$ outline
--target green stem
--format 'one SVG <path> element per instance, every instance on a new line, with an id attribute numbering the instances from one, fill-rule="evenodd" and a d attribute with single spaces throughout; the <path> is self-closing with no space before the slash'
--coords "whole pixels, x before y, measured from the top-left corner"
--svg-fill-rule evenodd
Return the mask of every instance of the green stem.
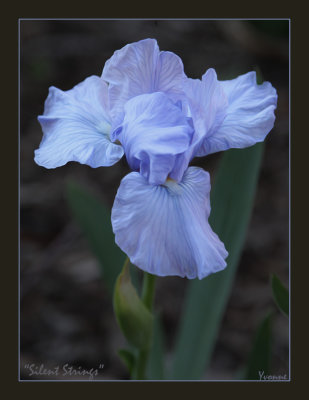
<path id="1" fill-rule="evenodd" d="M 155 286 L 156 276 L 148 273 L 144 271 L 144 275 L 143 284 L 141 297 L 143 302 L 150 312 L 151 310 L 152 312 L 155 289 Z"/>
<path id="2" fill-rule="evenodd" d="M 126 259 L 123 265 L 123 268 L 122 269 L 128 268 L 130 264 L 130 260 L 129 257 L 126 257 Z"/>
<path id="3" fill-rule="evenodd" d="M 155 289 L 155 283 L 156 277 L 146 272 L 145 271 L 144 275 L 142 291 L 141 299 L 150 312 L 152 312 L 153 306 L 154 297 Z M 145 350 L 139 350 L 136 365 L 136 379 L 140 380 L 144 380 L 146 375 L 146 371 L 147 363 L 149 355 L 149 349 Z"/>

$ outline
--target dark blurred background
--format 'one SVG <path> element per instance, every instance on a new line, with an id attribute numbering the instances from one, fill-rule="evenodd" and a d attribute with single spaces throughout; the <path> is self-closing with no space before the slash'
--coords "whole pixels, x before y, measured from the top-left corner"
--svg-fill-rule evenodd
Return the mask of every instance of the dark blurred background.
<path id="1" fill-rule="evenodd" d="M 113 52 L 128 43 L 149 37 L 157 39 L 161 50 L 170 50 L 182 58 L 186 74 L 193 78 L 200 78 L 209 67 L 215 68 L 219 79 L 229 79 L 257 68 L 265 80 L 270 81 L 279 94 L 275 126 L 265 141 L 265 149 L 253 213 L 239 267 L 210 366 L 204 379 L 234 379 L 236 374 L 246 363 L 257 327 L 267 311 L 275 309 L 269 282 L 270 275 L 275 272 L 287 287 L 289 272 L 289 180 L 289 21 L 161 20 L 109 20 L 57 21 L 21 20 L 20 25 L 20 96 L 21 118 L 20 140 L 21 278 L 21 379 L 31 379 L 24 365 L 32 363 L 50 368 L 67 363 L 85 368 L 96 368 L 102 361 L 105 367 L 99 379 L 128 379 L 128 373 L 117 355 L 117 350 L 126 343 L 115 322 L 110 298 L 101 278 L 100 267 L 79 227 L 72 217 L 65 198 L 66 182 L 71 179 L 77 181 L 111 207 L 121 178 L 130 171 L 124 159 L 112 167 L 94 169 L 73 162 L 52 171 L 38 166 L 33 161 L 34 151 L 39 145 L 42 135 L 37 116 L 42 113 L 49 86 L 53 85 L 66 91 L 90 75 L 100 75 L 106 60 L 112 56 Z M 155 308 L 161 312 L 166 338 L 167 360 L 170 358 L 188 281 L 177 277 L 158 278 Z M 273 329 L 272 374 L 288 374 L 289 329 L 287 320 L 277 312 Z M 213 182 L 220 153 L 193 161 L 210 172 Z"/>

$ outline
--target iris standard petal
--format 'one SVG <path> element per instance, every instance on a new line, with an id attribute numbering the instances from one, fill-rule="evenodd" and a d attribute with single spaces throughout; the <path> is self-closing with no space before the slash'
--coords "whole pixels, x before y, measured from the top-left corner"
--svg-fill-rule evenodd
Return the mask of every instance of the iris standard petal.
<path id="1" fill-rule="evenodd" d="M 228 101 L 228 105 L 224 119 L 221 124 L 208 135 L 205 140 L 197 155 L 201 156 L 231 148 L 244 148 L 255 144 L 255 143 L 263 141 L 273 127 L 275 119 L 274 111 L 277 104 L 277 92 L 269 82 L 265 82 L 259 86 L 256 82 L 256 72 L 250 72 L 235 79 L 220 82 L 227 97 Z"/>
<path id="2" fill-rule="evenodd" d="M 123 122 L 112 134 L 112 140 L 118 139 L 123 146 L 129 165 L 133 170 L 138 171 L 147 179 L 149 183 L 156 184 L 164 183 L 170 173 L 175 172 L 172 176 L 177 175 L 180 180 L 189 163 L 185 160 L 177 162 L 177 171 L 174 171 L 176 160 L 189 148 L 194 131 L 191 118 L 185 116 L 178 104 L 174 104 L 167 95 L 161 92 L 155 92 L 155 93 L 136 96 L 128 101 L 125 106 L 125 114 Z"/>
<path id="3" fill-rule="evenodd" d="M 186 79 L 184 89 L 187 98 L 188 112 L 192 117 L 194 123 L 195 133 L 193 142 L 194 148 L 192 152 L 193 157 L 202 145 L 203 147 L 203 142 L 207 136 L 211 135 L 221 124 L 225 116 L 228 103 L 227 98 L 221 85 L 217 79 L 216 73 L 214 69 L 208 69 L 201 79 Z"/>
<path id="4" fill-rule="evenodd" d="M 44 115 L 37 117 L 43 129 L 43 138 L 40 144 L 39 149 L 35 150 L 35 159 L 36 163 L 47 168 L 53 168 L 61 166 L 70 161 L 76 161 L 83 164 L 86 164 L 94 168 L 102 166 L 109 166 L 114 164 L 122 157 L 124 152 L 121 146 L 111 142 L 110 135 L 110 118 L 107 107 L 107 84 L 100 78 L 96 76 L 91 76 L 79 84 L 69 91 L 62 91 L 54 87 L 49 88 L 49 94 L 45 102 Z"/>
<path id="5" fill-rule="evenodd" d="M 122 180 L 116 196 L 112 211 L 112 223 L 116 244 L 129 256 L 131 262 L 143 270 L 155 275 L 162 276 L 175 275 L 192 279 L 197 277 L 201 279 L 212 273 L 217 272 L 225 268 L 226 264 L 224 260 L 228 254 L 223 244 L 212 230 L 208 222 L 210 211 L 210 181 L 208 172 L 196 167 L 191 167 L 186 170 L 182 182 L 178 184 L 170 180 L 164 185 L 149 185 L 145 179 L 137 172 L 130 173 Z"/>
<path id="6" fill-rule="evenodd" d="M 185 76 L 181 59 L 175 54 L 171 52 L 160 51 L 156 39 L 145 39 L 138 42 L 126 45 L 121 49 L 116 51 L 110 59 L 106 62 L 102 73 L 102 77 L 109 85 L 109 102 L 114 128 L 122 121 L 125 103 L 131 98 L 138 95 L 160 91 L 165 93 L 175 101 L 182 96 L 182 87 Z"/>

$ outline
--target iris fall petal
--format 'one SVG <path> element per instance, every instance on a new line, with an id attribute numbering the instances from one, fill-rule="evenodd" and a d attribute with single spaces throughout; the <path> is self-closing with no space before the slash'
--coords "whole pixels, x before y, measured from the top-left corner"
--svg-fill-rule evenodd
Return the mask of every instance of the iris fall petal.
<path id="1" fill-rule="evenodd" d="M 43 131 L 43 138 L 38 149 L 35 152 L 35 159 L 36 163 L 47 168 L 55 168 L 63 165 L 70 161 L 76 161 L 83 164 L 86 164 L 94 168 L 102 166 L 110 166 L 117 162 L 124 154 L 122 147 L 111 142 L 110 135 L 111 126 L 107 106 L 107 87 L 106 83 L 96 76 L 91 76 L 79 84 L 69 91 L 62 91 L 54 87 L 50 88 L 48 96 L 45 103 L 44 114 L 38 117 L 40 123 Z"/>
<path id="2" fill-rule="evenodd" d="M 122 180 L 116 196 L 112 211 L 112 222 L 116 243 L 129 257 L 131 262 L 143 270 L 159 276 L 175 275 L 192 279 L 197 277 L 201 279 L 212 273 L 217 272 L 225 268 L 226 264 L 225 259 L 228 254 L 223 244 L 218 237 L 212 230 L 208 222 L 210 211 L 210 181 L 208 172 L 196 167 L 190 167 L 186 171 L 180 184 L 170 180 L 164 185 L 149 185 L 143 176 L 136 172 L 130 173 Z"/>
<path id="3" fill-rule="evenodd" d="M 220 82 L 228 100 L 228 104 L 224 118 L 221 124 L 209 134 L 206 137 L 197 154 L 198 156 L 202 156 L 231 148 L 243 148 L 254 145 L 255 143 L 263 141 L 274 125 L 275 117 L 274 111 L 277 105 L 277 94 L 275 89 L 269 82 L 265 82 L 259 86 L 256 82 L 256 74 L 254 71 L 240 76 L 235 79 Z"/>

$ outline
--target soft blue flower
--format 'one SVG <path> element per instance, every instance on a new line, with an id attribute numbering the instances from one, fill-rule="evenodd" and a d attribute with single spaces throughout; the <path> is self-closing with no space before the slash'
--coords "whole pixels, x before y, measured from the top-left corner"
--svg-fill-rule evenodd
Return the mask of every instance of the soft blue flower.
<path id="1" fill-rule="evenodd" d="M 218 81 L 214 68 L 207 70 L 201 79 L 190 79 L 185 75 L 181 59 L 173 53 L 160 51 L 155 39 L 146 39 L 126 46 L 116 52 L 105 64 L 101 78 L 92 76 L 66 93 L 52 87 L 45 104 L 44 115 L 39 117 L 44 135 L 40 147 L 35 153 L 35 162 L 50 169 L 62 165 L 69 161 L 77 161 L 94 167 L 111 165 L 118 161 L 124 153 L 133 172 L 122 179 L 112 210 L 112 222 L 116 242 L 135 265 L 144 270 L 160 276 L 175 275 L 191 278 L 202 278 L 225 267 L 227 254 L 223 244 L 207 222 L 210 212 L 210 181 L 208 173 L 199 168 L 188 166 L 193 157 L 202 156 L 231 148 L 243 148 L 264 140 L 274 124 L 277 93 L 269 82 L 257 85 L 255 72 L 250 72 L 230 81 Z"/>

